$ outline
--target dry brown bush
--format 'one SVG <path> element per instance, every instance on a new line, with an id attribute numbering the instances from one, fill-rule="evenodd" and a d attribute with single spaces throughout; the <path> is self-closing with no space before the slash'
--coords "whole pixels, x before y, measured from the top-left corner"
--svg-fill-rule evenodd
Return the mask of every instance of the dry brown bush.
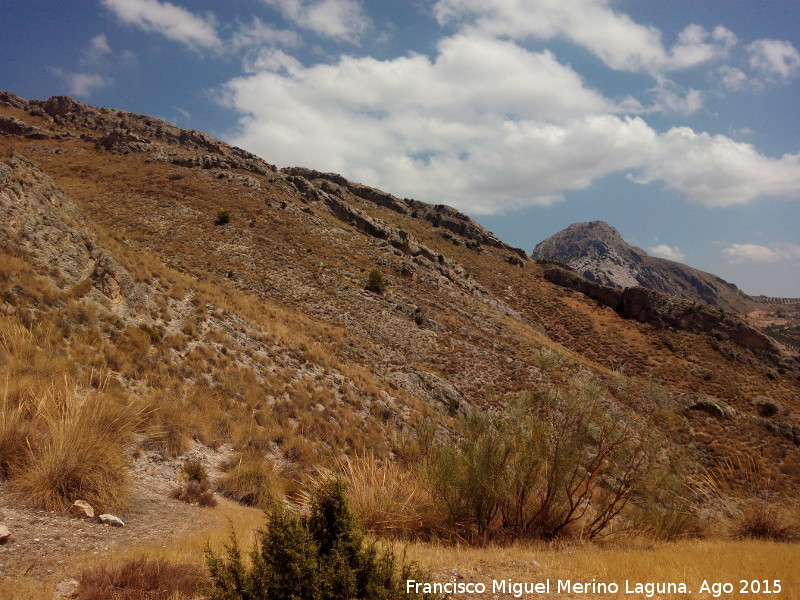
<path id="1" fill-rule="evenodd" d="M 352 508 L 362 524 L 368 531 L 393 535 L 404 538 L 427 537 L 441 527 L 443 516 L 437 509 L 429 491 L 424 485 L 418 473 L 397 463 L 378 460 L 373 453 L 339 461 L 337 467 L 347 483 L 347 494 Z"/>
<path id="2" fill-rule="evenodd" d="M 30 399 L 27 406 L 16 408 L 26 414 L 26 424 L 30 432 L 25 441 L 25 448 L 11 449 L 16 454 L 10 474 L 16 488 L 25 499 L 48 510 L 59 510 L 79 498 L 106 509 L 117 508 L 125 504 L 129 480 L 129 468 L 125 451 L 134 444 L 142 421 L 142 410 L 136 403 L 97 392 L 85 392 L 77 390 L 74 384 L 66 380 L 61 387 L 51 389 L 45 396 Z M 5 406 L 4 412 L 12 407 Z"/>
<path id="3" fill-rule="evenodd" d="M 744 504 L 732 524 L 731 535 L 734 539 L 744 539 L 749 538 L 785 542 L 792 542 L 800 539 L 800 524 L 796 515 L 792 516 L 790 507 L 777 505 L 777 504 L 760 500 L 752 500 Z"/>
<path id="4" fill-rule="evenodd" d="M 183 598 L 192 598 L 202 591 L 204 584 L 204 577 L 200 568 L 190 565 L 169 563 L 162 559 L 146 559 L 142 558 L 119 564 L 114 564 L 84 571 L 79 578 L 78 597 L 82 600 L 166 600 L 178 597 Z"/>

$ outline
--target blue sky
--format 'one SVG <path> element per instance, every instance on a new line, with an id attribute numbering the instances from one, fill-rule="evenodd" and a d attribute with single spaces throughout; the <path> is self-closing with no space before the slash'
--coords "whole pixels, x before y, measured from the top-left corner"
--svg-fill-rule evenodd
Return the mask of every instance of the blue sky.
<path id="1" fill-rule="evenodd" d="M 800 2 L 745 0 L 385 0 L 77 0 L 73 2 L 0 0 L 1 88 L 31 99 L 66 93 L 85 102 L 156 116 L 187 128 L 199 129 L 252 151 L 278 166 L 298 165 L 335 172 L 401 196 L 457 206 L 510 243 L 530 251 L 537 242 L 576 221 L 605 220 L 619 229 L 626 240 L 651 252 L 718 274 L 753 294 L 800 297 L 800 15 Z"/>

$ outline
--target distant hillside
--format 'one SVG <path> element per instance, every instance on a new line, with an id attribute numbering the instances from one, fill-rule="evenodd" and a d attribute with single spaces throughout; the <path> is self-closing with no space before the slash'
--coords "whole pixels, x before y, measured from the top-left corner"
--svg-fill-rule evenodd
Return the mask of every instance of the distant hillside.
<path id="1" fill-rule="evenodd" d="M 590 281 L 617 288 L 640 286 L 716 306 L 739 313 L 747 313 L 757 308 L 758 304 L 734 285 L 715 275 L 698 270 L 677 262 L 651 256 L 640 248 L 627 244 L 618 231 L 603 221 L 575 223 L 537 245 L 531 254 L 534 259 L 554 260 L 568 265 Z"/>

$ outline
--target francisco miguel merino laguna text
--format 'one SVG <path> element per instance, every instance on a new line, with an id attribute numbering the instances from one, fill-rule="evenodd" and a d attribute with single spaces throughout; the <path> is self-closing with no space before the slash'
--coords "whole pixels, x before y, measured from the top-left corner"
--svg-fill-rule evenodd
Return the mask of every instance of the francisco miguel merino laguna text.
<path id="1" fill-rule="evenodd" d="M 581 594 L 634 594 L 652 599 L 656 594 L 686 594 L 691 593 L 685 582 L 641 582 L 625 580 L 622 586 L 615 582 L 604 582 L 593 579 L 589 581 L 578 581 L 569 579 L 547 580 L 535 582 L 519 582 L 511 579 L 493 580 L 489 583 L 457 581 L 454 579 L 448 582 L 421 582 L 414 580 L 406 580 L 406 593 L 456 594 L 482 594 L 488 592 L 495 593 L 510 594 L 517 598 L 532 594 L 548 594 L 552 593 Z"/>

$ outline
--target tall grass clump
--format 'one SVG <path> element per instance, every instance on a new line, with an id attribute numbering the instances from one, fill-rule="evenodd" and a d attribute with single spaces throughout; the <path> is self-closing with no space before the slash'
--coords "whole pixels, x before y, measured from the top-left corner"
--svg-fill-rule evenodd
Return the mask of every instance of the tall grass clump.
<path id="1" fill-rule="evenodd" d="M 272 463 L 257 448 L 246 447 L 234 455 L 227 465 L 226 472 L 219 484 L 219 489 L 222 494 L 236 501 L 250 506 L 263 507 L 275 498 L 280 492 L 281 486 L 279 478 Z"/>
<path id="2" fill-rule="evenodd" d="M 534 362 L 543 373 L 558 368 L 563 365 L 566 359 L 565 354 L 560 351 L 548 348 L 542 348 L 533 354 L 533 358 Z"/>
<path id="3" fill-rule="evenodd" d="M 62 384 L 49 388 L 46 393 L 19 398 L 14 403 L 5 394 L 2 401 L 0 460 L 5 476 L 12 480 L 13 486 L 25 500 L 49 510 L 63 509 L 78 498 L 105 509 L 117 508 L 123 505 L 128 491 L 129 478 L 126 451 L 136 442 L 142 421 L 142 411 L 135 403 L 98 391 L 82 391 L 66 379 Z"/>
<path id="4" fill-rule="evenodd" d="M 347 501 L 343 482 L 334 480 L 326 482 L 314 492 L 310 514 L 299 516 L 289 512 L 276 503 L 270 510 L 268 527 L 260 532 L 247 562 L 234 535 L 226 548 L 226 556 L 220 556 L 207 548 L 206 561 L 212 582 L 210 600 L 240 600 L 262 598 L 278 600 L 387 600 L 402 597 L 421 597 L 406 594 L 405 583 L 407 579 L 425 580 L 414 567 L 402 561 L 390 550 L 366 540 Z"/>
<path id="5" fill-rule="evenodd" d="M 162 559 L 149 559 L 139 558 L 119 564 L 109 563 L 82 571 L 78 579 L 78 597 L 82 600 L 160 600 L 170 598 L 195 598 L 202 590 L 205 583 L 200 567 L 182 564 L 172 564 Z"/>
<path id="6" fill-rule="evenodd" d="M 787 508 L 763 501 L 754 500 L 745 503 L 739 510 L 733 524 L 731 534 L 734 539 L 759 539 L 783 542 L 791 542 L 800 540 L 800 522 L 791 516 Z"/>
<path id="7" fill-rule="evenodd" d="M 418 472 L 401 464 L 378 460 L 373 453 L 340 461 L 336 469 L 347 483 L 347 496 L 353 511 L 366 531 L 407 539 L 428 537 L 441 527 L 442 516 Z"/>

